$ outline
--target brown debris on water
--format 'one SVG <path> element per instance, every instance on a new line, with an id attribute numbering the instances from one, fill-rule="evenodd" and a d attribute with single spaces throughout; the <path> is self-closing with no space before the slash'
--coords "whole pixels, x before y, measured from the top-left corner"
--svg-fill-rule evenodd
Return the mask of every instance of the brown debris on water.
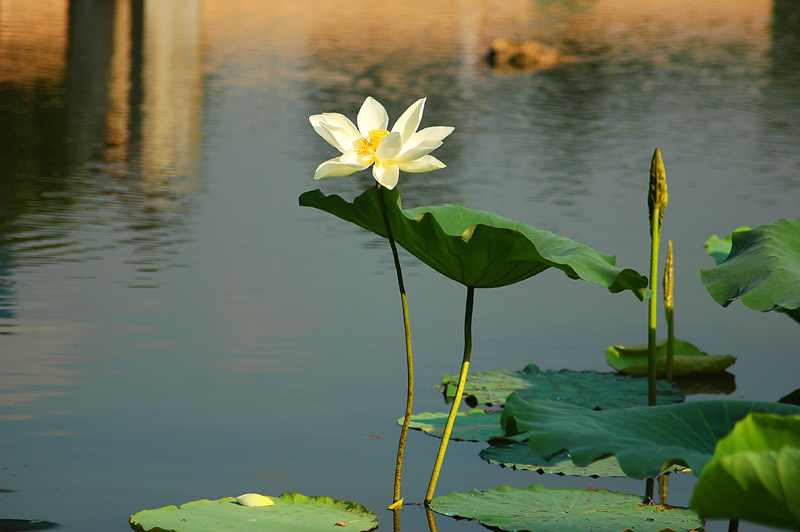
<path id="1" fill-rule="evenodd" d="M 491 42 L 487 58 L 488 62 L 495 67 L 508 67 L 522 69 L 540 69 L 551 68 L 574 59 L 545 44 L 532 40 L 518 42 L 507 39 L 499 38 Z"/>

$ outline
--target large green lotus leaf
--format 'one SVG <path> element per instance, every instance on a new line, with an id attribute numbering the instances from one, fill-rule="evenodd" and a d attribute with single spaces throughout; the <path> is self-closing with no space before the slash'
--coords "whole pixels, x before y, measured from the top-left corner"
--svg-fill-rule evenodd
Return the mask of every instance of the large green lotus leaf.
<path id="1" fill-rule="evenodd" d="M 482 458 L 490 463 L 517 470 L 522 469 L 536 472 L 542 474 L 546 473 L 551 474 L 594 477 L 618 477 L 625 476 L 614 457 L 610 457 L 596 461 L 584 467 L 577 467 L 566 454 L 561 454 L 547 460 L 538 457 L 533 454 L 527 442 L 508 445 L 495 445 L 482 449 L 479 454 Z"/>
<path id="2" fill-rule="evenodd" d="M 229 497 L 217 500 L 202 500 L 186 503 L 179 507 L 169 506 L 159 509 L 139 511 L 130 518 L 130 525 L 136 532 L 189 532 L 252 531 L 279 530 L 283 532 L 318 532 L 339 530 L 343 527 L 350 531 L 369 531 L 378 527 L 378 517 L 362 505 L 347 501 L 334 500 L 327 497 L 308 497 L 294 493 L 286 493 L 278 497 L 269 497 L 275 503 L 270 506 L 247 506 L 238 502 L 241 498 Z"/>
<path id="3" fill-rule="evenodd" d="M 648 282 L 646 278 L 633 270 L 616 268 L 614 256 L 599 253 L 585 245 L 487 212 L 476 211 L 460 205 L 443 205 L 405 210 L 401 208 L 399 190 L 383 190 L 387 212 L 396 242 L 417 258 L 438 272 L 464 285 L 476 288 L 501 287 L 527 279 L 551 267 L 561 270 L 570 278 L 587 280 L 607 287 L 613 293 L 629 289 L 641 300 L 646 296 Z M 314 207 L 346 220 L 383 237 L 387 236 L 378 198 L 378 187 L 370 187 L 351 203 L 336 195 L 326 196 L 318 190 L 306 192 L 299 197 L 300 205 Z"/>
<path id="4" fill-rule="evenodd" d="M 647 382 L 637 378 L 609 372 L 581 371 L 562 370 L 558 371 L 542 371 L 534 364 L 530 364 L 520 371 L 490 371 L 469 373 L 464 390 L 465 400 L 469 406 L 475 406 L 479 404 L 502 405 L 510 393 L 517 391 L 523 392 L 527 399 L 548 399 L 591 408 L 604 409 L 647 404 L 648 400 Z M 666 404 L 681 402 L 684 398 L 673 385 L 665 381 L 658 381 L 657 392 L 660 402 Z M 445 398 L 447 402 L 452 402 L 458 378 L 454 376 L 445 376 L 443 380 L 445 388 Z"/>
<path id="5" fill-rule="evenodd" d="M 729 355 L 710 355 L 700 350 L 691 343 L 675 339 L 674 344 L 673 373 L 674 377 L 714 374 L 725 370 L 736 361 L 736 357 Z M 641 377 L 648 376 L 648 345 L 630 347 L 620 346 L 610 346 L 606 351 L 606 361 L 611 367 L 620 372 Z M 667 340 L 656 343 L 656 359 L 657 377 L 662 378 L 665 372 L 667 349 Z"/>
<path id="6" fill-rule="evenodd" d="M 732 246 L 732 238 L 733 232 L 721 240 L 717 235 L 712 235 L 704 245 L 708 254 L 715 260 L 716 264 L 721 264 L 729 256 Z M 742 226 L 734 231 L 734 233 L 749 230 L 750 228 L 746 226 Z"/>
<path id="7" fill-rule="evenodd" d="M 509 531 L 554 532 L 583 532 L 594 530 L 608 532 L 622 532 L 629 529 L 638 532 L 656 532 L 667 528 L 676 531 L 689 531 L 703 526 L 703 521 L 692 510 L 663 506 L 643 505 L 641 496 L 601 490 L 586 490 L 570 488 L 548 488 L 536 485 L 523 488 L 513 488 L 504 486 L 484 491 L 472 490 L 466 493 L 455 493 L 435 498 L 430 505 L 434 511 L 444 515 L 477 520 L 486 527 Z"/>
<path id="8" fill-rule="evenodd" d="M 774 413 L 784 415 L 800 414 L 800 407 L 778 403 L 732 400 L 696 401 L 674 405 L 634 407 L 597 411 L 553 401 L 529 401 L 517 394 L 512 394 L 508 399 L 500 421 L 507 435 L 527 433 L 533 454 L 546 458 L 568 451 L 576 465 L 585 466 L 595 460 L 615 455 L 625 475 L 635 478 L 643 478 L 657 475 L 670 465 L 683 465 L 690 468 L 698 477 L 704 465 L 711 459 L 717 441 L 728 434 L 735 423 L 752 412 Z"/>
<path id="9" fill-rule="evenodd" d="M 692 495 L 691 506 L 701 514 L 709 517 L 747 520 L 781 528 L 800 530 L 800 416 L 782 417 L 764 414 L 753 414 L 736 424 L 730 434 L 718 442 L 713 458 L 704 468 Z"/>
<path id="10" fill-rule="evenodd" d="M 493 438 L 504 437 L 500 425 L 500 412 L 488 412 L 478 409 L 473 409 L 466 412 L 460 412 L 456 415 L 450 438 L 454 440 L 480 442 L 486 442 Z M 430 435 L 441 438 L 443 435 L 448 413 L 422 413 L 410 416 L 409 428 L 423 431 Z M 402 425 L 403 421 L 402 417 L 397 423 Z"/>
<path id="11" fill-rule="evenodd" d="M 713 268 L 700 270 L 702 282 L 713 299 L 723 307 L 738 299 L 749 308 L 760 311 L 783 309 L 791 310 L 800 308 L 800 218 L 780 221 L 745 231 L 734 232 L 731 236 L 732 246 L 730 252 L 724 261 Z"/>

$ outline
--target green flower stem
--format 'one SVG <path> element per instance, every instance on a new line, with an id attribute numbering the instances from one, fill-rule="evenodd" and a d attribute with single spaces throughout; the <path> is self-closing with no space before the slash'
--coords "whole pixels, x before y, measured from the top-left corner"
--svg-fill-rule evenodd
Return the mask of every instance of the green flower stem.
<path id="1" fill-rule="evenodd" d="M 426 505 L 430 503 L 433 498 L 434 492 L 456 416 L 459 409 L 468 372 L 470 360 L 472 344 L 472 320 L 474 300 L 474 287 L 468 286 L 467 291 L 464 327 L 464 349 L 460 374 L 457 388 L 448 417 L 432 473 L 425 500 Z"/>
<path id="2" fill-rule="evenodd" d="M 652 157 L 651 164 L 648 197 L 648 210 L 650 217 L 651 247 L 649 287 L 651 292 L 649 303 L 648 356 L 648 405 L 653 406 L 657 405 L 656 382 L 656 358 L 655 354 L 656 346 L 656 285 L 659 242 L 663 217 L 668 201 L 668 192 L 666 180 L 666 173 L 660 151 L 657 147 Z"/>
<path id="3" fill-rule="evenodd" d="M 393 497 L 393 502 L 397 503 L 400 499 L 401 478 L 405 444 L 412 410 L 414 381 L 413 374 L 413 362 L 410 329 L 407 300 L 399 257 L 385 205 L 383 188 L 378 184 L 378 197 L 393 257 L 401 299 L 404 325 L 408 380 L 406 409 L 398 446 Z"/>
<path id="4" fill-rule="evenodd" d="M 656 369 L 656 337 L 657 303 L 655 295 L 657 289 L 655 283 L 657 276 L 659 241 L 660 239 L 659 208 L 654 208 L 651 217 L 651 243 L 650 272 L 649 287 L 652 292 L 649 302 L 648 329 L 648 404 L 651 406 L 657 406 L 656 381 L 657 374 Z"/>

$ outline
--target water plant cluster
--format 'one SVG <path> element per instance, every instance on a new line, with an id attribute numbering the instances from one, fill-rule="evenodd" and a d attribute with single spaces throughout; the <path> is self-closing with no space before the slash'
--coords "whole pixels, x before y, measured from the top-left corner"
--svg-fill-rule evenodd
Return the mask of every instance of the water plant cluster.
<path id="1" fill-rule="evenodd" d="M 686 390 L 675 384 L 681 377 L 718 374 L 736 361 L 731 355 L 709 355 L 673 336 L 673 268 L 671 240 L 663 277 L 667 338 L 659 343 L 656 329 L 659 240 L 668 200 L 666 173 L 660 152 L 655 149 L 649 175 L 648 204 L 651 240 L 649 277 L 616 265 L 615 257 L 594 250 L 584 244 L 490 213 L 450 204 L 403 209 L 398 185 L 400 172 L 426 172 L 446 167 L 431 154 L 454 129 L 440 126 L 419 129 L 426 99 L 416 101 L 389 127 L 388 113 L 376 100 L 367 97 L 354 123 L 340 113 L 325 113 L 309 117 L 315 131 L 342 154 L 319 165 L 314 179 L 349 175 L 370 168 L 376 182 L 351 201 L 315 190 L 300 195 L 299 205 L 319 209 L 388 240 L 395 267 L 404 328 L 408 383 L 405 413 L 401 425 L 391 505 L 397 530 L 402 509 L 402 468 L 408 428 L 420 429 L 441 439 L 423 503 L 432 532 L 435 528 L 434 513 L 477 520 L 499 530 L 698 530 L 707 518 L 728 518 L 733 529 L 741 519 L 800 531 L 800 408 L 787 401 L 703 400 L 685 401 Z M 639 347 L 610 346 L 605 356 L 613 371 L 541 371 L 534 363 L 519 371 L 469 372 L 477 288 L 498 288 L 525 281 L 549 269 L 560 270 L 568 279 L 588 281 L 605 287 L 612 294 L 627 292 L 648 305 L 648 345 Z M 800 219 L 781 221 L 753 229 L 740 228 L 724 239 L 710 238 L 706 248 L 718 265 L 700 272 L 704 284 L 712 298 L 725 307 L 737 298 L 754 310 L 783 312 L 800 322 Z M 459 374 L 443 378 L 444 396 L 450 412 L 413 414 L 414 380 L 409 306 L 397 246 L 465 289 L 463 349 Z M 191 503 L 141 512 L 130 518 L 134 530 L 205 530 L 211 522 L 231 524 L 230 529 L 323 530 L 335 525 L 357 530 L 376 529 L 377 517 L 364 507 L 350 502 L 291 494 L 273 497 L 250 494 L 241 497 Z M 481 451 L 482 459 L 504 466 L 556 474 L 601 477 L 625 476 L 645 480 L 642 494 L 621 494 L 605 490 L 532 487 L 476 490 L 436 497 L 437 482 L 450 440 L 484 441 L 490 445 Z M 666 503 L 669 477 L 679 472 L 698 477 L 689 508 L 677 508 Z M 462 402 L 473 408 L 464 413 Z"/>

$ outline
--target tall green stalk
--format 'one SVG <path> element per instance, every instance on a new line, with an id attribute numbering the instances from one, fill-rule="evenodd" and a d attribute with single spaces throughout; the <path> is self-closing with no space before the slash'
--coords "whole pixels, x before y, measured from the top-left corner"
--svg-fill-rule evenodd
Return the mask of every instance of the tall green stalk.
<path id="1" fill-rule="evenodd" d="M 467 290 L 464 325 L 464 348 L 461 369 L 457 388 L 444 430 L 425 499 L 425 505 L 430 503 L 433 497 L 446 450 L 455 420 L 456 415 L 459 409 L 468 372 L 472 346 L 472 320 L 474 300 L 474 287 L 468 286 Z"/>
<path id="2" fill-rule="evenodd" d="M 674 283 L 673 252 L 671 238 L 668 242 L 668 246 L 663 283 L 665 313 L 668 331 L 667 342 L 667 352 L 665 372 L 665 379 L 669 381 L 673 381 L 674 351 L 674 306 L 673 295 Z"/>
<path id="3" fill-rule="evenodd" d="M 410 329 L 407 300 L 399 257 L 385 205 L 383 188 L 378 184 L 378 197 L 384 222 L 393 256 L 401 300 L 404 325 L 407 366 L 407 397 L 406 408 L 398 446 L 395 475 L 392 507 L 403 505 L 400 494 L 402 471 L 405 443 L 412 411 L 414 379 L 413 374 L 413 362 Z"/>
<path id="4" fill-rule="evenodd" d="M 658 254 L 660 235 L 663 218 L 668 199 L 665 169 L 660 152 L 656 147 L 651 163 L 648 202 L 650 220 L 651 246 L 649 287 L 652 293 L 649 302 L 648 337 L 648 405 L 653 406 L 657 405 L 656 384 L 656 320 L 657 316 L 656 305 L 656 281 L 658 273 Z"/>

